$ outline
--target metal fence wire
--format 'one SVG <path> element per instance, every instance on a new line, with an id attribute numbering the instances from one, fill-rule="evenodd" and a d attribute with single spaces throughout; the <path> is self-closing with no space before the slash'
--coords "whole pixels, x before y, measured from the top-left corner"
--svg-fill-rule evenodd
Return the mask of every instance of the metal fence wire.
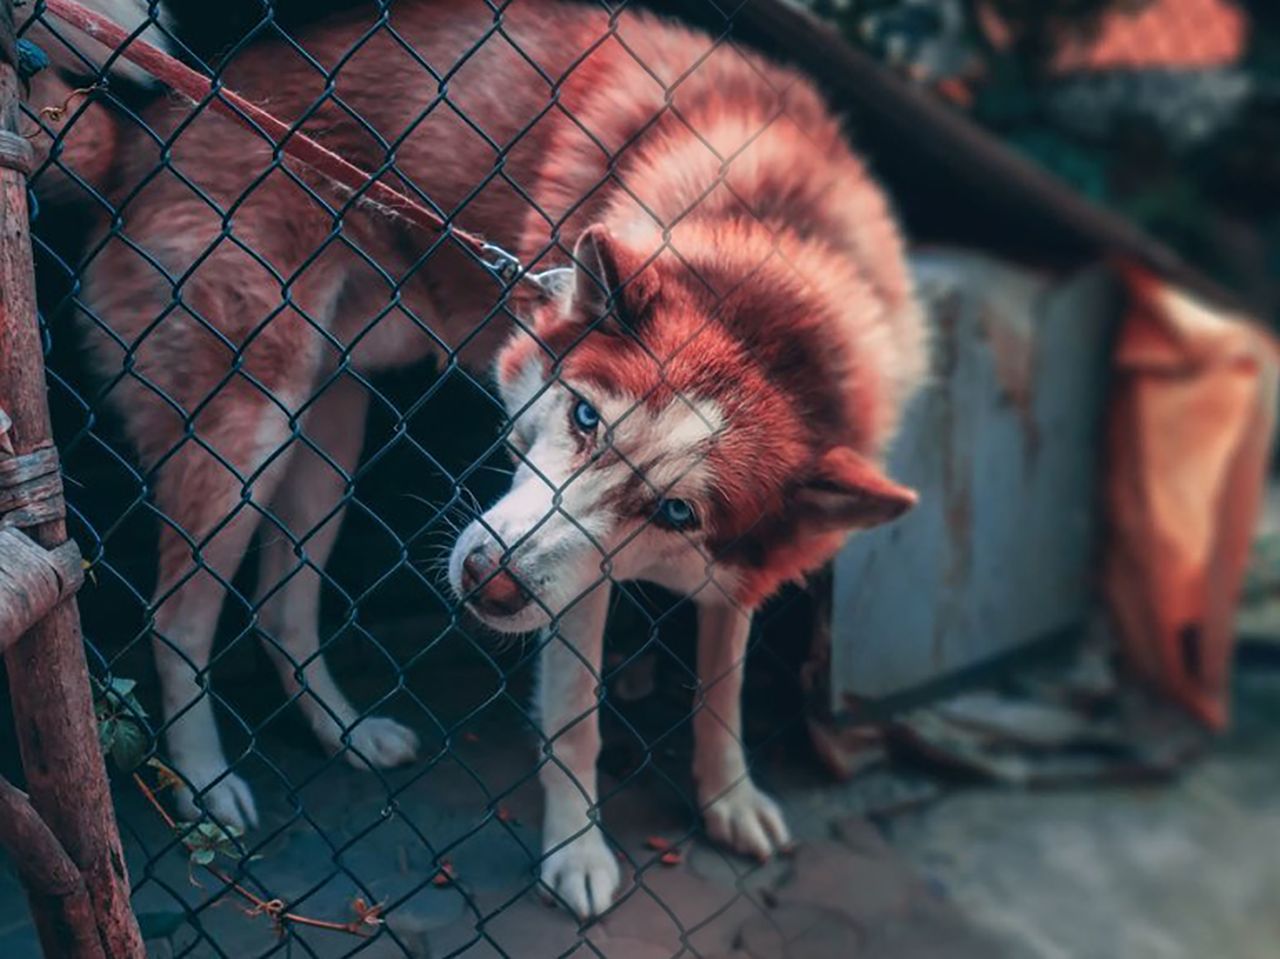
<path id="1" fill-rule="evenodd" d="M 736 689 L 744 647 L 733 642 L 692 655 L 693 600 L 613 577 L 653 524 L 693 536 L 688 504 L 670 493 L 707 466 L 705 453 L 672 468 L 629 461 L 630 491 L 650 515 L 618 542 L 599 541 L 595 517 L 576 516 L 568 491 L 587 467 L 551 476 L 529 455 L 522 427 L 561 386 L 558 375 L 505 405 L 487 374 L 496 345 L 515 327 L 533 335 L 521 286 L 490 275 L 459 231 L 493 221 L 492 203 L 509 208 L 502 238 L 532 272 L 567 267 L 616 269 L 566 227 L 607 193 L 638 205 L 667 233 L 690 211 L 649 210 L 627 176 L 653 138 L 676 131 L 720 171 L 711 189 L 733 189 L 732 165 L 685 115 L 680 90 L 705 72 L 772 90 L 769 116 L 741 137 L 741 153 L 806 97 L 798 74 L 768 68 L 732 41 L 730 11 L 683 74 L 668 76 L 626 6 L 538 4 L 557 26 L 512 29 L 519 4 L 379 3 L 294 34 L 264 3 L 260 21 L 211 63 L 187 46 L 157 4 L 95 3 L 139 39 L 167 48 L 214 82 L 213 92 L 192 105 L 36 3 L 18 10 L 29 56 L 54 62 L 33 75 L 25 122 L 45 161 L 31 179 L 51 393 L 72 526 L 90 571 L 80 599 L 143 932 L 183 955 L 534 955 L 519 933 L 529 892 L 540 891 L 577 913 L 603 911 L 611 871 L 620 869 L 619 899 L 646 898 L 683 955 L 705 955 L 698 936 L 727 910 L 759 905 L 742 859 L 710 852 L 739 876 L 736 895 L 697 915 L 653 881 L 689 850 L 708 800 L 689 779 L 690 730 L 737 729 L 714 686 Z M 550 524 L 562 541 L 580 536 L 595 549 L 597 572 L 547 606 L 545 583 L 514 583 L 489 554 L 461 574 L 495 619 L 516 606 L 544 628 L 512 640 L 483 629 L 455 597 L 443 565 L 455 540 L 513 481 L 540 484 L 542 516 L 510 543 L 484 519 L 507 561 Z M 747 711 L 753 760 L 791 747 L 802 724 L 797 669 L 803 626 L 785 602 L 768 607 L 786 643 L 755 642 Z M 660 107 L 608 143 L 563 104 L 565 84 L 607 46 Z M 675 403 L 671 421 L 649 423 L 646 402 L 666 388 L 681 351 L 647 357 L 659 371 L 641 396 L 571 407 L 580 429 L 602 437 L 598 455 L 621 455 L 611 439 L 631 427 L 714 434 L 718 426 L 697 396 Z M 442 219 L 434 234 L 289 157 L 282 144 L 301 131 Z M 581 196 L 534 196 L 530 160 L 555 149 L 600 151 L 605 173 Z M 290 124 L 283 138 L 212 116 L 224 85 Z M 786 839 L 767 810 L 735 837 L 727 820 L 712 828 L 747 852 L 781 849 Z M 538 835 L 539 779 L 571 811 L 558 836 Z M 608 861 L 565 872 L 562 852 L 600 834 Z M 564 954 L 610 955 L 607 945 L 565 922 Z M 569 630 L 600 624 L 608 602 L 613 627 L 607 656 Z M 556 239 L 539 250 L 513 245 L 533 217 Z M 441 10 L 429 51 L 413 10 Z M 597 721 L 605 728 L 600 790 L 591 767 Z M 568 53 L 555 46 L 581 38 L 583 21 L 599 26 L 590 43 Z M 611 296 L 602 324 L 635 322 Z M 433 305 L 445 297 L 466 309 L 442 318 Z M 709 567 L 693 591 L 721 589 Z M 738 622 L 718 627 L 726 641 L 746 631 Z"/>
<path id="2" fill-rule="evenodd" d="M 828 703 L 822 605 L 793 584 L 812 570 L 788 525 L 833 509 L 827 480 L 778 508 L 788 469 L 855 418 L 829 397 L 840 370 L 820 338 L 735 335 L 759 312 L 805 328 L 806 306 L 842 289 L 910 301 L 897 228 L 814 82 L 738 42 L 738 2 L 683 4 L 618 0 L 345 0 L 236 0 L 233 12 L 182 0 L 15 0 L 27 92 L 22 129 L 39 158 L 30 193 L 50 402 L 65 481 L 68 526 L 87 563 L 79 601 L 137 915 L 158 956 L 642 957 L 811 955 L 772 926 L 790 835 L 772 793 L 814 781 L 812 735 Z M 938 121 L 941 150 L 892 115 L 964 109 L 1050 168 L 1065 155 L 1045 131 L 1104 147 L 1137 116 L 1181 150 L 1210 138 L 1266 84 L 1245 75 L 1253 5 L 1211 0 L 1039 4 L 953 0 L 811 1 L 807 5 L 923 90 L 905 89 L 865 56 L 851 78 L 809 56 L 832 90 L 874 79 L 862 100 L 921 188 L 900 198 L 918 236 L 947 218 L 1069 253 L 1096 227 L 1098 244 L 1162 262 L 1124 221 L 1079 210 L 1001 153 Z M 876 472 L 846 508 L 865 512 L 804 542 L 831 555 L 849 526 L 898 513 L 911 494 Z M 824 271 L 794 262 L 814 234 L 855 233 L 846 260 Z M 852 407 L 887 383 L 925 378 L 886 359 L 853 370 Z M 969 150 L 947 178 L 929 172 L 949 144 Z M 785 806 L 817 821 L 815 794 L 792 788 Z M 593 226 L 622 209 L 636 235 L 612 236 Z M 814 156 L 838 161 L 812 183 L 800 175 Z M 752 921 L 777 947 L 741 941 Z"/>

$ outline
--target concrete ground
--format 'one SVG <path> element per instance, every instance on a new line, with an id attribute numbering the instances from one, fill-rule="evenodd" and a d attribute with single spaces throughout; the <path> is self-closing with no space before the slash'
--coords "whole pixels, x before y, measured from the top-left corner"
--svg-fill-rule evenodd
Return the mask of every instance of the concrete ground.
<path id="1" fill-rule="evenodd" d="M 426 734 L 426 761 L 381 777 L 323 759 L 288 715 L 269 722 L 245 771 L 256 787 L 265 822 L 247 838 L 256 859 L 243 864 L 245 886 L 315 919 L 347 920 L 357 898 L 386 905 L 386 920 L 369 939 L 295 925 L 280 939 L 272 923 L 189 864 L 160 821 L 122 777 L 117 790 L 138 906 L 149 928 L 171 934 L 150 944 L 153 956 L 466 957 L 656 959 L 864 959 L 1203 959 L 1274 959 L 1280 931 L 1280 667 L 1241 671 L 1236 729 L 1206 758 L 1171 785 L 1033 793 L 940 783 L 885 766 L 841 786 L 824 781 L 792 740 L 780 740 L 761 757 L 760 775 L 782 798 L 800 843 L 793 857 L 760 867 L 700 842 L 688 800 L 681 735 L 647 737 L 646 763 L 607 751 L 604 816 L 631 880 L 617 909 L 586 931 L 540 899 L 532 881 L 540 801 L 533 777 L 535 757 L 519 690 L 478 672 L 465 682 L 456 674 L 420 692 L 448 736 L 433 736 L 416 700 L 398 700 L 390 708 Z M 0 877 L 0 955 L 25 958 L 37 952 L 21 898 L 11 878 Z M 884 797 L 919 792 L 940 796 L 928 806 L 869 821 L 861 814 L 885 807 Z M 680 861 L 664 865 L 652 839 L 670 843 Z M 628 726 L 615 718 L 607 724 L 614 744 Z M 486 706 L 467 709 L 479 689 Z"/>
<path id="2" fill-rule="evenodd" d="M 1246 666 L 1238 673 L 1234 730 L 1174 784 L 1032 793 L 993 789 L 960 790 L 924 811 L 902 815 L 889 824 L 889 844 L 916 868 L 946 889 L 951 903 L 973 923 L 1039 959 L 1202 959 L 1211 955 L 1239 959 L 1275 959 L 1280 950 L 1280 679 L 1279 660 L 1267 666 Z"/>

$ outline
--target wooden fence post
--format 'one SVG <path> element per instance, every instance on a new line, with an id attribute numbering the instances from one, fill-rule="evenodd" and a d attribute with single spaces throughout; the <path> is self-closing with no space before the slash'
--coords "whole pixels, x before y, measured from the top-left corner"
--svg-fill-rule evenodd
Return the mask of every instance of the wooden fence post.
<path id="1" fill-rule="evenodd" d="M 98 736 L 77 607 L 73 601 L 61 602 L 4 652 L 15 724 L 29 798 L 0 783 L 0 816 L 8 817 L 8 828 L 0 829 L 0 841 L 26 843 L 25 854 L 38 860 L 20 864 L 45 954 L 50 959 L 93 957 L 140 959 L 145 953 L 129 900 L 129 884 Z M 10 476 L 45 472 L 24 466 L 53 456 L 42 347 L 38 328 L 24 166 L 30 149 L 18 133 L 20 82 L 15 70 L 13 0 L 0 0 L 0 408 L 11 421 L 0 445 L 0 463 L 8 463 Z M 67 541 L 56 471 L 39 477 L 38 502 L 24 505 L 22 486 L 9 491 L 26 510 L 21 523 L 34 543 L 49 550 Z M 49 862 L 58 847 L 66 856 Z"/>

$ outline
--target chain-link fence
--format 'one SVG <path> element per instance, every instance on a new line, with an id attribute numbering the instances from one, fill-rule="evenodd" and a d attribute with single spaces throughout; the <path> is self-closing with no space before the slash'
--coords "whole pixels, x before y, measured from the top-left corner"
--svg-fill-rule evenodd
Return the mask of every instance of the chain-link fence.
<path id="1" fill-rule="evenodd" d="M 925 345 L 896 220 L 816 82 L 866 109 L 855 116 L 917 237 L 981 242 L 1063 263 L 1115 252 L 1201 289 L 1207 285 L 1157 241 L 1068 192 L 863 55 L 842 61 L 836 36 L 779 4 L 582 3 L 557 0 L 238 2 L 223 10 L 148 0 L 33 0 L 17 5 L 26 101 L 21 131 L 39 158 L 30 181 L 44 349 L 70 529 L 86 560 L 79 600 L 137 917 L 158 956 L 668 956 L 899 955 L 906 939 L 872 935 L 869 915 L 893 914 L 901 929 L 945 929 L 929 901 L 847 816 L 852 804 L 816 788 L 814 745 L 831 768 L 860 766 L 862 734 L 814 720 L 836 700 L 865 705 L 831 675 L 830 585 L 819 572 L 851 531 L 893 520 L 915 500 L 882 466 L 901 411 L 925 376 Z M 813 5 L 880 58 L 989 121 L 1007 76 L 968 73 L 975 44 L 992 63 L 1051 64 L 1037 81 L 1069 119 L 1101 119 L 1069 98 L 1138 54 L 1188 41 L 1215 91 L 1244 37 L 1237 4 L 875 2 Z M 1041 457 L 1034 382 L 1010 387 L 1045 343 L 1020 314 L 1005 332 L 977 307 L 995 362 L 991 403 L 1023 432 L 1022 465 Z M 1112 302 L 1095 289 L 1089 334 L 1071 329 L 1080 391 L 1102 381 Z M 953 490 L 937 535 L 971 538 L 973 491 L 953 449 L 938 489 Z M 1073 399 L 1071 469 L 1092 483 L 1097 440 Z M 819 849 L 797 866 L 791 839 L 834 835 L 860 858 L 854 865 Z M 957 931 L 942 936 L 954 956 L 1000 954 Z M 970 283 L 1024 284 L 1012 267 L 974 269 Z M 942 318 L 945 337 L 969 328 L 958 306 Z M 1171 29 L 1208 10 L 1218 19 L 1203 30 Z M 1072 594 L 1071 627 L 1094 597 Z M 770 57 L 739 40 L 743 19 Z M 935 635 L 932 671 L 951 663 Z M 970 415 L 948 396 L 946 416 Z"/>
<path id="2" fill-rule="evenodd" d="M 51 393 L 73 533 L 87 561 L 81 602 L 142 931 L 182 955 L 535 955 L 527 893 L 540 892 L 584 920 L 641 900 L 687 954 L 712 955 L 720 917 L 763 908 L 736 853 L 767 861 L 790 846 L 782 812 L 746 771 L 768 783 L 803 742 L 799 664 L 806 652 L 804 610 L 786 601 L 755 609 L 832 554 L 846 528 L 888 519 L 911 500 L 872 465 L 920 362 L 910 328 L 858 374 L 881 382 L 878 395 L 860 395 L 807 317 L 854 293 L 883 310 L 907 305 L 897 233 L 810 82 L 734 44 L 729 13 L 716 33 L 694 32 L 621 5 L 387 3 L 361 6 L 294 32 L 275 22 L 272 10 L 210 63 L 188 47 L 158 4 L 94 3 L 129 35 L 119 44 L 59 3 L 22 8 L 30 81 L 25 132 L 45 162 L 31 177 Z M 677 876 L 701 822 L 726 851 L 709 854 L 733 879 L 728 897 L 681 901 Z M 172 52 L 213 85 L 194 97 L 164 60 L 129 62 L 147 44 Z M 565 953 L 616 955 L 561 914 Z M 815 457 L 858 441 L 811 477 Z M 829 249 L 831 231 L 853 226 L 845 249 Z M 745 721 L 737 704 L 749 645 Z"/>

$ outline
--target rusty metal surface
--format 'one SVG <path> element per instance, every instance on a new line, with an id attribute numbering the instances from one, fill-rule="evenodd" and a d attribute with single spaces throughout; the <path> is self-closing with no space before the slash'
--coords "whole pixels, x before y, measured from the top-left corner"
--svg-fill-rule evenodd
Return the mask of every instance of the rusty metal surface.
<path id="1" fill-rule="evenodd" d="M 831 708 L 842 713 L 850 703 L 902 693 L 1085 622 L 1094 606 L 1094 561 L 1098 530 L 1097 493 L 1100 420 L 1105 398 L 1108 342 L 1118 314 L 1117 289 L 1099 268 L 1061 280 L 973 254 L 941 251 L 916 256 L 916 271 L 935 326 L 935 381 L 915 403 L 889 461 L 894 476 L 920 490 L 921 504 L 902 521 L 854 538 L 835 563 L 831 628 Z"/>

